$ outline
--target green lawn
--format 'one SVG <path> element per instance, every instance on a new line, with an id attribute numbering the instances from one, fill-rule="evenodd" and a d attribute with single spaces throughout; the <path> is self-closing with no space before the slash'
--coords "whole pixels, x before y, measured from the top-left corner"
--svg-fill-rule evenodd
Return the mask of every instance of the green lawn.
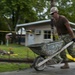
<path id="1" fill-rule="evenodd" d="M 0 54 L 0 58 L 8 58 L 6 59 L 13 58 L 21 59 L 24 58 L 35 58 L 36 56 L 36 54 L 35 54 L 27 47 L 19 45 L 14 44 L 12 45 L 7 46 L 5 45 L 0 45 L 0 50 L 6 50 L 4 51 L 9 52 L 11 48 L 11 51 L 15 52 L 14 53 L 14 55 L 9 55 L 11 56 L 7 55 L 4 55 Z M 30 64 L 22 63 L 11 63 L 5 62 L 1 62 L 0 65 L 0 72 L 12 71 L 22 69 L 29 68 L 30 66 Z"/>
<path id="2" fill-rule="evenodd" d="M 7 46 L 5 45 L 0 45 L 0 50 L 6 50 L 4 51 L 9 52 L 11 48 L 11 51 L 13 51 L 15 55 L 11 56 L 12 55 L 8 56 L 10 55 L 4 55 L 0 54 L 0 58 L 4 58 L 8 59 L 11 58 L 12 60 L 12 58 L 16 59 L 14 58 L 18 59 L 31 58 L 33 58 L 34 59 L 37 55 L 32 52 L 29 48 L 24 46 L 14 44 L 12 45 Z M 29 68 L 31 64 L 25 63 L 12 63 L 4 62 L 0 62 L 0 72 L 12 71 L 16 70 Z M 75 51 L 75 46 L 74 49 Z"/>

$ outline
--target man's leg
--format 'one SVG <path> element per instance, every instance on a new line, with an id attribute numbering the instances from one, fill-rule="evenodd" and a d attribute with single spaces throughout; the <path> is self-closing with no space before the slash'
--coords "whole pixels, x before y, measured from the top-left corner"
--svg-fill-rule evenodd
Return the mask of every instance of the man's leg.
<path id="1" fill-rule="evenodd" d="M 66 54 L 65 50 L 61 52 L 60 55 L 63 60 L 64 65 L 59 68 L 63 69 L 68 69 L 69 67 L 68 63 L 68 59 L 66 58 Z"/>
<path id="2" fill-rule="evenodd" d="M 68 53 L 73 57 L 75 57 L 75 50 L 73 48 L 73 44 L 71 45 L 67 48 Z"/>
<path id="3" fill-rule="evenodd" d="M 68 59 L 66 57 L 66 51 L 65 50 L 61 52 L 60 55 L 62 59 L 63 57 L 63 61 L 64 65 L 59 68 L 64 69 L 68 69 L 69 68 Z M 71 41 L 71 39 L 69 35 L 66 35 L 62 36 L 62 38 L 63 42 L 64 40 L 64 45 L 62 46 L 64 46 Z M 71 48 L 72 48 L 72 47 L 71 46 Z"/>

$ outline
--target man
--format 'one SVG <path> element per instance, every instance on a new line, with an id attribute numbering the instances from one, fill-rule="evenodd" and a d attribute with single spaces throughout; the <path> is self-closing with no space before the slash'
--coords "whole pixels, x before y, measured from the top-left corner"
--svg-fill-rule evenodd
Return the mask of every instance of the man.
<path id="1" fill-rule="evenodd" d="M 52 7 L 50 11 L 50 13 L 53 19 L 53 25 L 56 27 L 58 35 L 59 35 L 60 39 L 62 39 L 64 41 L 64 45 L 65 45 L 71 41 L 75 41 L 74 37 L 75 39 L 75 37 L 73 32 L 71 28 L 68 20 L 65 16 L 59 15 L 58 10 L 58 8 L 56 7 Z M 63 51 L 60 53 L 60 55 L 63 59 L 64 65 L 60 67 L 62 68 L 60 69 L 65 69 L 69 68 L 69 65 L 66 57 L 66 53 L 67 52 Z M 73 56 L 74 56 L 73 47 L 73 43 L 72 45 L 67 48 L 67 49 L 70 55 L 71 54 Z"/>

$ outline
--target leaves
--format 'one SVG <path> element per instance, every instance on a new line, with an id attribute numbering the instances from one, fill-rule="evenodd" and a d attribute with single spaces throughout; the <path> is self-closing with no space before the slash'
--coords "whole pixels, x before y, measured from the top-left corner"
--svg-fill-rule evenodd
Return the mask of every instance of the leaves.
<path id="1" fill-rule="evenodd" d="M 74 9 L 75 11 L 75 0 L 66 0 L 60 1 L 62 0 L 57 0 L 58 7 L 59 9 L 59 13 L 66 16 L 69 20 L 70 21 L 74 22 L 75 21 L 75 17 L 73 16 L 75 16 L 74 12 L 75 13 Z"/>
<path id="2" fill-rule="evenodd" d="M 49 16 L 50 10 L 50 4 L 51 6 L 50 1 L 52 0 L 0 0 L 0 18 L 1 16 L 0 23 L 1 21 L 0 25 L 1 23 L 1 28 L 5 30 L 5 28 L 8 30 L 7 26 L 8 27 L 10 27 L 12 31 L 15 30 L 16 24 L 18 24 L 32 22 L 39 20 L 51 19 L 50 18 L 50 14 Z M 75 20 L 75 16 L 74 18 L 75 14 L 75 10 L 74 12 L 75 8 L 75 0 L 54 0 L 56 3 L 56 5 L 59 9 L 59 13 L 66 16 L 70 21 L 74 22 Z M 4 29 L 3 26 L 5 26 L 5 27 Z"/>

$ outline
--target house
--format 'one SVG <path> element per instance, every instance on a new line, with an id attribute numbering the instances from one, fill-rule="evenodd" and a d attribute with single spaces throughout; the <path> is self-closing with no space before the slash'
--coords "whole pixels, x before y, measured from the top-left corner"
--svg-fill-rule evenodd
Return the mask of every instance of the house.
<path id="1" fill-rule="evenodd" d="M 30 22 L 32 23 L 19 24 L 16 25 L 16 30 L 17 30 L 22 27 L 24 27 L 26 31 L 25 42 L 25 46 L 32 44 L 40 43 L 52 41 L 51 34 L 51 24 L 50 26 L 51 20 L 42 20 L 44 21 Z M 70 24 L 75 25 L 74 23 L 70 22 Z"/>

